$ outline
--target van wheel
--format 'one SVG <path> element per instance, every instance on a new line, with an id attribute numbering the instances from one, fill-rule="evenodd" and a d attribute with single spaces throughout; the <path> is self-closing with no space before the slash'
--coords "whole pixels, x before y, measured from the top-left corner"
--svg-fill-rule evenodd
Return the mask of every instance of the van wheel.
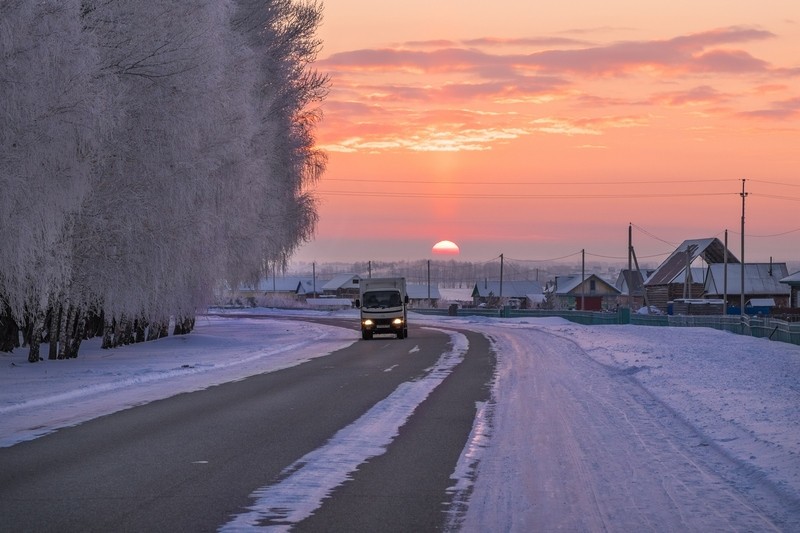
<path id="1" fill-rule="evenodd" d="M 372 332 L 364 331 L 362 331 L 362 339 L 365 340 L 370 340 L 374 337 L 373 336 Z"/>

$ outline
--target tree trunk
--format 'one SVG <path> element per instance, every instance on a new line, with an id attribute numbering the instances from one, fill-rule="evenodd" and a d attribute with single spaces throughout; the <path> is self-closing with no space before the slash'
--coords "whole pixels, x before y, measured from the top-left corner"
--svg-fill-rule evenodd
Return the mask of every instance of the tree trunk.
<path id="1" fill-rule="evenodd" d="M 29 342 L 30 344 L 28 360 L 30 362 L 37 362 L 42 360 L 40 356 L 40 345 L 45 324 L 44 325 L 45 318 L 44 314 L 40 310 L 34 317 L 31 325 Z"/>
<path id="2" fill-rule="evenodd" d="M 86 328 L 87 320 L 85 313 L 80 313 L 76 320 L 75 329 L 70 342 L 67 354 L 68 358 L 77 358 L 81 342 L 84 337 Z"/>
<path id="3" fill-rule="evenodd" d="M 143 317 L 138 318 L 134 323 L 135 337 L 134 342 L 139 343 L 145 341 L 145 331 L 148 325 L 147 320 Z"/>
<path id="4" fill-rule="evenodd" d="M 67 358 L 67 352 L 69 340 L 69 336 L 72 325 L 74 310 L 74 306 L 69 303 L 69 300 L 66 300 L 62 308 L 61 312 L 60 329 L 58 337 L 58 342 L 59 346 L 58 353 L 58 359 L 63 359 Z"/>
<path id="5" fill-rule="evenodd" d="M 106 316 L 104 320 L 103 338 L 101 347 L 104 349 L 109 349 L 113 347 L 114 343 L 114 332 L 115 328 L 114 321 Z"/>
<path id="6" fill-rule="evenodd" d="M 10 310 L 4 310 L 2 314 L 0 314 L 0 352 L 12 352 L 14 348 L 19 347 L 19 328 L 16 322 L 11 315 Z"/>
<path id="7" fill-rule="evenodd" d="M 60 318 L 61 312 L 61 307 L 59 303 L 55 303 L 52 307 L 50 312 L 49 327 L 49 350 L 48 359 L 53 360 L 57 359 L 57 354 L 59 335 Z"/>

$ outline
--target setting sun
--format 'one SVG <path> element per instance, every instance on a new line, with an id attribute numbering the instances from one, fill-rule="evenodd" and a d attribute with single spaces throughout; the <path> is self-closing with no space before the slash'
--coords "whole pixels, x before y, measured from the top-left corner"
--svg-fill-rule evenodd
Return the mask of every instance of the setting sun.
<path id="1" fill-rule="evenodd" d="M 629 222 L 647 230 L 632 235 L 638 254 L 656 259 L 666 255 L 682 240 L 715 236 L 740 229 L 742 180 L 746 178 L 748 261 L 798 260 L 800 227 L 789 217 L 775 215 L 792 211 L 800 200 L 800 152 L 796 148 L 800 122 L 798 59 L 800 12 L 793 1 L 781 0 L 767 10 L 747 2 L 670 3 L 657 18 L 639 2 L 616 0 L 599 6 L 589 1 L 541 6 L 519 0 L 498 0 L 489 11 L 479 6 L 409 0 L 401 6 L 360 0 L 329 2 L 320 36 L 325 45 L 314 67 L 335 80 L 321 110 L 315 146 L 328 156 L 326 172 L 312 191 L 319 204 L 319 224 L 313 240 L 299 250 L 296 260 L 400 259 L 430 254 L 430 231 L 459 236 L 460 260 L 488 260 L 500 251 L 539 261 L 585 251 L 626 261 Z M 433 254 L 456 252 L 434 248 Z"/>
<path id="2" fill-rule="evenodd" d="M 460 251 L 459 247 L 453 242 L 448 240 L 444 240 L 437 243 L 432 247 L 432 251 L 434 254 L 445 255 L 458 255 Z"/>

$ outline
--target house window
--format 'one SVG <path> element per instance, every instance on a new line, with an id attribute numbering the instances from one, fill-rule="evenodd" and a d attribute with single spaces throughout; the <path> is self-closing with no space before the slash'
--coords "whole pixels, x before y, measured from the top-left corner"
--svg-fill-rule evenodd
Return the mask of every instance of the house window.
<path id="1" fill-rule="evenodd" d="M 590 279 L 590 291 L 592 292 L 596 291 L 596 280 L 592 279 L 591 281 Z"/>

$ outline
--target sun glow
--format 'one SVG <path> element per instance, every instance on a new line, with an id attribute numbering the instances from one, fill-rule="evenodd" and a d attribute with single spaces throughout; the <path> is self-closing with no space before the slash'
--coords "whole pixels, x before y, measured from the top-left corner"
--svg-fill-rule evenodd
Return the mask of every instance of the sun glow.
<path id="1" fill-rule="evenodd" d="M 453 242 L 448 240 L 444 240 L 435 244 L 432 248 L 432 253 L 440 255 L 458 255 L 460 251 L 459 247 Z"/>

